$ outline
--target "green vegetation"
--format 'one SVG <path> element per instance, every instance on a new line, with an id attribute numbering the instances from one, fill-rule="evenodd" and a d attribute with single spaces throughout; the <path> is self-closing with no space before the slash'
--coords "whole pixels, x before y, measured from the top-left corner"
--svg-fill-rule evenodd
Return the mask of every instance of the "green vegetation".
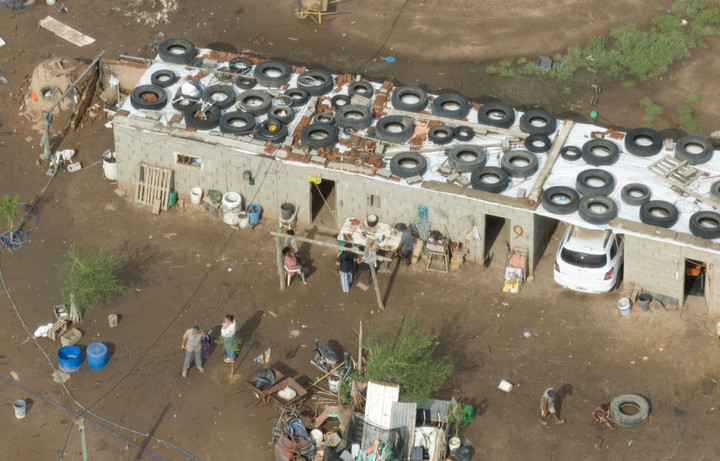
<path id="1" fill-rule="evenodd" d="M 7 231 L 11 233 L 15 230 L 14 227 L 14 220 L 17 215 L 19 211 L 18 205 L 20 202 L 20 196 L 16 195 L 12 197 L 4 193 L 0 202 L 0 212 L 5 218 L 7 222 Z"/>
<path id="2" fill-rule="evenodd" d="M 635 84 L 633 81 L 629 80 L 622 82 L 622 84 L 623 88 L 628 89 L 634 88 Z"/>
<path id="3" fill-rule="evenodd" d="M 691 107 L 686 105 L 678 107 L 676 111 L 679 117 L 681 124 L 686 127 L 690 131 L 696 131 L 699 127 L 699 123 L 695 120 L 693 116 L 693 112 Z"/>
<path id="4" fill-rule="evenodd" d="M 648 97 L 640 99 L 639 104 L 645 108 L 646 115 L 642 117 L 643 126 L 647 127 L 651 127 L 652 123 L 656 116 L 660 115 L 665 111 L 662 107 L 654 103 L 652 99 Z"/>
<path id="5" fill-rule="evenodd" d="M 400 385 L 400 392 L 403 398 L 416 401 L 422 401 L 430 397 L 432 393 L 437 391 L 453 371 L 453 365 L 446 360 L 435 357 L 435 342 L 437 335 L 432 333 L 424 334 L 420 332 L 420 325 L 415 317 L 415 313 L 411 312 L 404 318 L 397 331 L 389 336 L 382 328 L 371 329 L 364 346 L 367 354 L 367 361 L 364 379 L 395 383 Z"/>
<path id="6" fill-rule="evenodd" d="M 448 423 L 450 424 L 451 434 L 456 436 L 460 435 L 463 425 L 470 420 L 472 413 L 472 407 L 468 405 L 463 406 L 458 403 L 454 403 L 454 399 L 448 406 Z"/>
<path id="7" fill-rule="evenodd" d="M 120 257 L 108 254 L 106 248 L 100 248 L 97 253 L 90 253 L 83 255 L 77 245 L 73 242 L 66 254 L 66 261 L 59 267 L 59 277 L 62 295 L 65 300 L 66 305 L 70 306 L 70 321 L 81 323 L 83 312 L 97 307 L 114 293 L 124 291 L 113 273 L 124 263 Z"/>
<path id="8" fill-rule="evenodd" d="M 688 94 L 685 98 L 685 102 L 690 104 L 694 104 L 698 103 L 702 101 L 702 97 L 700 94 L 696 93 L 690 93 L 692 94 Z"/>
<path id="9" fill-rule="evenodd" d="M 578 104 L 570 102 L 567 102 L 562 105 L 562 108 L 569 110 L 575 110 L 579 108 L 580 107 Z"/>
<path id="10" fill-rule="evenodd" d="M 232 344 L 230 348 L 233 352 L 236 358 L 239 352 L 243 340 L 236 335 L 234 343 Z M 214 343 L 224 349 L 225 343 L 221 335 L 215 339 Z M 231 362 L 230 379 L 234 374 L 234 362 Z"/>

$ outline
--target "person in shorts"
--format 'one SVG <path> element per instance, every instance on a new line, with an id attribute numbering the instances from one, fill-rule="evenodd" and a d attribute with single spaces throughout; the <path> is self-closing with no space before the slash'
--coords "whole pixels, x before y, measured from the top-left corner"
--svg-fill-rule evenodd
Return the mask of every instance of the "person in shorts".
<path id="1" fill-rule="evenodd" d="M 566 422 L 565 419 L 560 419 L 557 414 L 555 407 L 556 394 L 554 388 L 550 388 L 546 389 L 541 399 L 540 406 L 541 411 L 540 424 L 547 425 L 546 418 L 548 414 L 552 414 L 556 424 L 562 424 Z"/>

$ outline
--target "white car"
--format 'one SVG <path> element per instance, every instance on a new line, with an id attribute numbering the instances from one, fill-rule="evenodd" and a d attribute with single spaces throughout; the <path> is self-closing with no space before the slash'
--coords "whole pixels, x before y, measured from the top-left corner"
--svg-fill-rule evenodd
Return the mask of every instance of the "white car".
<path id="1" fill-rule="evenodd" d="M 608 230 L 592 230 L 570 225 L 564 235 L 558 249 L 554 265 L 554 280 L 562 286 L 577 291 L 593 293 L 608 292 L 616 286 L 622 269 L 623 259 L 623 243 L 622 238 Z"/>

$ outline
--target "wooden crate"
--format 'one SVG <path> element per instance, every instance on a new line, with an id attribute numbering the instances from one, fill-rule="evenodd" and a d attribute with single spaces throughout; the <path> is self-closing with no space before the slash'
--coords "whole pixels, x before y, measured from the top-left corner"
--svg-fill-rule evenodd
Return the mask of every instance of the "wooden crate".
<path id="1" fill-rule="evenodd" d="M 75 328 L 70 328 L 60 339 L 63 346 L 72 345 L 76 344 L 82 337 L 82 333 Z"/>

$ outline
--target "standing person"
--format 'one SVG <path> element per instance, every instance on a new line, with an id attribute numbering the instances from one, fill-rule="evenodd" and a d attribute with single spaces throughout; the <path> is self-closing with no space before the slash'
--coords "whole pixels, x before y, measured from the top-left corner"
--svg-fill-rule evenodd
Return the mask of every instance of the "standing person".
<path id="1" fill-rule="evenodd" d="M 395 230 L 402 232 L 400 242 L 398 246 L 394 251 L 393 254 L 397 254 L 399 253 L 403 260 L 403 264 L 407 266 L 411 264 L 411 256 L 413 248 L 412 235 L 406 224 L 402 223 L 398 223 Z"/>
<path id="2" fill-rule="evenodd" d="M 550 388 L 546 389 L 541 399 L 540 405 L 541 411 L 540 423 L 547 426 L 547 422 L 545 419 L 548 413 L 552 414 L 556 424 L 562 424 L 567 421 L 564 419 L 559 419 L 556 412 L 555 406 L 556 394 L 554 388 Z"/>
<path id="3" fill-rule="evenodd" d="M 593 411 L 592 415 L 594 420 L 599 423 L 604 423 L 610 430 L 614 430 L 616 428 L 610 423 L 609 412 L 609 405 L 604 403 L 603 403 Z"/>
<path id="4" fill-rule="evenodd" d="M 182 374 L 183 378 L 187 376 L 187 372 L 190 367 L 191 357 L 194 354 L 195 365 L 201 373 L 204 373 L 204 369 L 202 366 L 201 356 L 203 332 L 200 327 L 196 325 L 192 328 L 186 331 L 183 336 L 181 346 L 181 350 L 185 350 L 185 359 Z"/>
<path id="5" fill-rule="evenodd" d="M 233 315 L 228 313 L 225 317 L 224 323 L 221 329 L 221 334 L 224 346 L 227 356 L 224 361 L 227 363 L 233 363 L 235 359 L 235 353 L 233 349 L 236 337 L 236 323 Z"/>
<path id="6" fill-rule="evenodd" d="M 343 251 L 338 257 L 336 262 L 340 275 L 340 279 L 342 291 L 346 293 L 350 291 L 350 288 L 354 278 L 355 264 L 358 262 L 362 261 L 362 256 L 348 251 Z"/>

